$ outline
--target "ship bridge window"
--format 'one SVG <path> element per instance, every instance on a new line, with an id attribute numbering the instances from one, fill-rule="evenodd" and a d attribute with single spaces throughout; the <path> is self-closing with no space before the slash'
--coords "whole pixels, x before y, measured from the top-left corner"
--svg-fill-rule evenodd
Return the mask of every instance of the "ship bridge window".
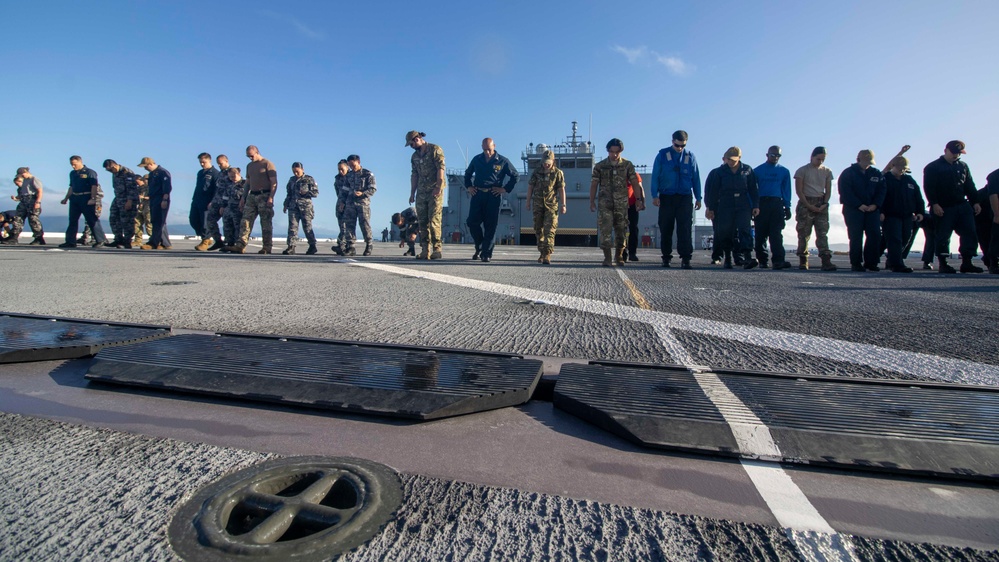
<path id="1" fill-rule="evenodd" d="M 560 159 L 559 163 L 559 167 L 565 169 L 572 168 L 576 168 L 576 161 L 573 159 Z"/>

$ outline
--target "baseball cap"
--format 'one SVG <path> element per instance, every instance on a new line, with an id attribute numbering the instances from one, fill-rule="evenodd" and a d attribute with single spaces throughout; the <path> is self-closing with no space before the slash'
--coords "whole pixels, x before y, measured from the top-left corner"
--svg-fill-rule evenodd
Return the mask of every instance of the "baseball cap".
<path id="1" fill-rule="evenodd" d="M 860 151 L 859 150 L 857 158 L 859 160 L 862 158 L 868 158 L 871 165 L 876 165 L 875 159 L 875 155 L 873 151 L 869 149 L 864 149 Z"/>
<path id="2" fill-rule="evenodd" d="M 27 167 L 19 167 L 16 172 L 16 175 L 19 176 L 27 172 L 29 172 L 29 168 Z"/>
<path id="3" fill-rule="evenodd" d="M 143 157 L 138 166 L 141 167 L 148 165 L 154 165 L 156 164 L 154 160 L 150 157 L 146 156 L 148 157 Z"/>
<path id="4" fill-rule="evenodd" d="M 412 141 L 416 138 L 423 138 L 427 135 L 425 133 L 413 130 L 406 134 L 406 142 L 404 146 L 409 146 Z"/>
<path id="5" fill-rule="evenodd" d="M 547 161 L 553 161 L 554 159 L 554 155 L 553 151 L 549 150 L 545 150 L 543 154 L 543 156 L 542 160 Z"/>
<path id="6" fill-rule="evenodd" d="M 909 167 L 909 162 L 907 158 L 903 156 L 897 156 L 890 161 L 888 165 L 888 169 L 898 164 L 902 169 L 902 171 L 907 173 L 911 171 Z"/>
<path id="7" fill-rule="evenodd" d="M 723 158 L 737 157 L 741 158 L 742 152 L 740 148 L 736 146 L 731 147 L 724 153 Z"/>
<path id="8" fill-rule="evenodd" d="M 953 154 L 966 154 L 966 146 L 964 142 L 959 140 L 953 140 L 947 143 L 946 148 L 949 151 Z"/>

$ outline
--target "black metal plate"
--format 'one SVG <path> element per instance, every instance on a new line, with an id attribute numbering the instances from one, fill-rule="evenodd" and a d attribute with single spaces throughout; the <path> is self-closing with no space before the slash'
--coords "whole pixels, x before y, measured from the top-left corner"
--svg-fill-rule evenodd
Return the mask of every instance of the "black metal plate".
<path id="1" fill-rule="evenodd" d="M 10 363 L 70 359 L 94 355 L 103 348 L 156 339 L 170 335 L 170 326 L 165 326 L 122 323 L 10 313 L 2 312 L 0 316 L 0 363 Z"/>
<path id="2" fill-rule="evenodd" d="M 999 414 L 999 389 L 937 383 L 919 384 L 863 379 L 845 379 L 729 371 L 715 373 L 721 381 L 769 430 L 784 462 L 810 464 L 987 481 L 999 481 L 999 432 L 995 431 Z M 741 450 L 730 427 L 687 368 L 602 363 L 586 365 L 564 364 L 554 391 L 554 405 L 641 445 L 755 459 L 753 452 Z"/>
<path id="3" fill-rule="evenodd" d="M 327 409 L 426 420 L 522 404 L 529 399 L 542 374 L 543 362 L 511 356 L 457 352 L 289 338 L 195 335 L 191 334 L 101 351 L 94 360 L 86 376 L 89 380 Z"/>

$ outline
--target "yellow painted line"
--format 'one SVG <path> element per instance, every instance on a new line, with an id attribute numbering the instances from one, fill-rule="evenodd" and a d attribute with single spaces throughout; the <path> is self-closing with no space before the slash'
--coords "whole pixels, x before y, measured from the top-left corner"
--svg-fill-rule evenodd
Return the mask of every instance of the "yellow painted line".
<path id="1" fill-rule="evenodd" d="M 652 310 L 652 307 L 644 296 L 630 279 L 626 275 L 620 267 L 616 267 L 615 269 L 619 276 L 630 291 L 632 296 L 639 308 L 646 310 Z"/>

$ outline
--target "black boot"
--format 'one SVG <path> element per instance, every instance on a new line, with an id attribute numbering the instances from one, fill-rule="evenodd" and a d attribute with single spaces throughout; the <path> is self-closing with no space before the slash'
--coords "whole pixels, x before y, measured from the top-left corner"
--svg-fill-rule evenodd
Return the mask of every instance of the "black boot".
<path id="1" fill-rule="evenodd" d="M 40 235 L 34 239 L 29 245 L 46 245 L 46 243 L 44 239 L 44 235 Z"/>
<path id="2" fill-rule="evenodd" d="M 979 267 L 974 265 L 972 261 L 972 257 L 962 257 L 962 264 L 960 268 L 960 273 L 983 273 L 983 269 Z"/>
<path id="3" fill-rule="evenodd" d="M 760 264 L 756 259 L 752 257 L 750 252 L 746 252 L 744 257 L 743 268 L 747 270 L 755 268 Z"/>
<path id="4" fill-rule="evenodd" d="M 318 251 L 317 246 L 314 244 L 310 244 L 306 252 L 306 255 L 313 255 L 317 253 Z"/>
<path id="5" fill-rule="evenodd" d="M 939 256 L 938 259 L 939 265 L 938 269 L 940 273 L 951 274 L 958 272 L 951 266 L 947 264 L 947 259 L 943 256 Z"/>

